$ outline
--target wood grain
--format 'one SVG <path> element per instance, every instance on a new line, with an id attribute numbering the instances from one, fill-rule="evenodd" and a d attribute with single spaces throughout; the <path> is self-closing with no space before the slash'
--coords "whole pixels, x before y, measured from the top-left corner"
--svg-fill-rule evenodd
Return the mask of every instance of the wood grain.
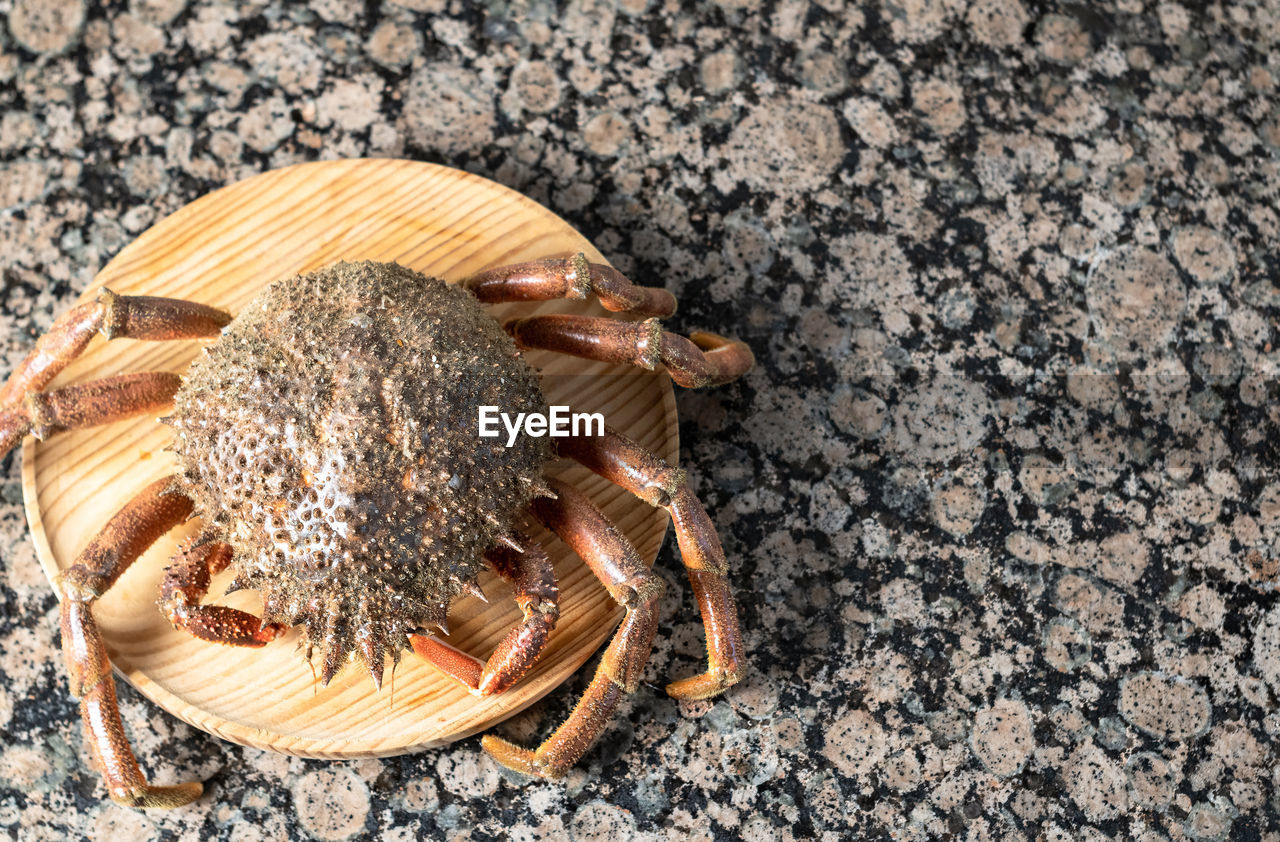
<path id="1" fill-rule="evenodd" d="M 238 312 L 265 284 L 347 258 L 392 261 L 453 282 L 490 266 L 582 251 L 594 262 L 604 259 L 584 238 L 549 210 L 506 188 L 468 173 L 423 163 L 372 159 L 303 164 L 263 174 L 205 196 L 164 219 L 133 242 L 105 267 L 82 298 L 90 298 L 103 284 L 120 293 L 183 297 Z M 391 755 L 446 743 L 485 729 L 539 699 L 579 668 L 609 635 L 622 614 L 576 556 L 542 529 L 530 527 L 555 563 L 562 591 L 562 619 L 535 671 L 507 693 L 480 701 L 407 652 L 379 693 L 359 664 L 351 664 L 324 688 L 296 649 L 297 630 L 259 651 L 203 643 L 173 630 L 155 606 L 160 577 L 177 541 L 200 528 L 196 521 L 166 537 L 138 562 L 95 609 L 117 673 L 166 710 L 193 725 L 233 742 L 308 757 L 341 758 Z M 40 561 L 50 578 L 66 565 L 129 496 L 172 469 L 167 429 L 148 417 L 24 446 L 23 481 L 27 513 Z M 678 448 L 675 402 L 667 376 L 538 352 L 527 357 L 542 372 L 548 402 L 603 413 L 610 424 L 674 462 Z M 184 371 L 199 346 L 195 343 L 105 342 L 100 338 L 53 383 L 53 387 L 121 371 Z M 664 538 L 668 517 L 578 467 L 557 463 L 548 472 L 583 489 L 627 535 L 650 565 Z M 519 618 L 508 587 L 486 573 L 480 580 L 490 604 L 470 598 L 456 603 L 450 612 L 451 643 L 483 659 Z M 494 317 L 547 312 L 606 314 L 594 301 L 494 306 Z M 242 591 L 216 601 L 259 612 L 260 598 Z M 144 767 L 163 769 L 164 759 L 142 757 Z M 221 595 L 229 574 L 216 578 L 211 593 Z"/>

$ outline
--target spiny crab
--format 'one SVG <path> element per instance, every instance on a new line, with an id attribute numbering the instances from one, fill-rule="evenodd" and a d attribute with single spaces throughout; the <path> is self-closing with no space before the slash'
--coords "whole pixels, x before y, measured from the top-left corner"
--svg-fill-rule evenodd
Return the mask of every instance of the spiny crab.
<path id="1" fill-rule="evenodd" d="M 298 625 L 305 658 L 318 652 L 324 684 L 348 661 L 358 657 L 380 687 L 385 660 L 410 650 L 479 695 L 500 693 L 517 683 L 542 652 L 559 616 L 557 584 L 547 555 L 517 527 L 526 510 L 574 550 L 627 612 L 584 695 L 563 724 L 532 752 L 489 734 L 481 743 L 499 762 L 522 773 L 553 778 L 565 774 L 602 732 L 624 694 L 635 692 L 651 650 L 663 584 L 585 494 L 542 473 L 552 456 L 568 457 L 670 514 L 706 630 L 708 670 L 667 687 L 677 699 L 707 698 L 734 684 L 743 672 L 741 637 L 719 538 L 682 472 L 613 430 L 553 439 L 521 435 L 511 444 L 477 435 L 479 406 L 546 413 L 546 401 L 521 349 L 547 349 L 590 359 L 664 369 L 683 387 L 728 383 L 754 365 L 746 344 L 706 332 L 683 337 L 662 330 L 657 318 L 674 313 L 676 301 L 666 290 L 635 286 L 617 271 L 579 255 L 496 268 L 453 286 L 394 264 L 346 263 L 271 284 L 236 318 L 209 306 L 176 299 L 116 295 L 108 290 L 60 317 L 0 390 L 0 456 L 24 439 L 167 410 L 179 469 L 145 488 L 114 515 L 59 579 L 61 639 L 72 691 L 80 698 L 85 731 L 112 800 L 135 808 L 181 806 L 200 796 L 203 784 L 149 785 L 122 729 L 109 660 L 91 606 L 155 540 L 192 517 L 202 517 L 203 531 L 180 546 L 163 579 L 159 604 L 174 626 L 213 643 L 258 648 Z M 108 339 L 174 340 L 216 337 L 183 378 L 167 373 L 124 374 L 50 391 L 44 388 L 100 331 Z M 482 565 L 510 583 L 524 617 L 483 663 L 440 640 L 450 600 L 474 589 Z M 481 304 L 590 296 L 607 308 L 650 317 L 636 322 L 560 314 L 495 322 Z M 203 602 L 214 575 L 231 567 L 232 586 L 261 591 L 264 616 Z"/>

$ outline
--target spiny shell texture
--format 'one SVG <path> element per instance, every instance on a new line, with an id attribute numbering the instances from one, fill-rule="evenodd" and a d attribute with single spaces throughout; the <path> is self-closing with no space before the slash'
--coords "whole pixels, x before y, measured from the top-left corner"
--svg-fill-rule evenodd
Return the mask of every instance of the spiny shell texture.
<path id="1" fill-rule="evenodd" d="M 546 439 L 520 436 L 509 449 L 504 439 L 478 437 L 478 407 L 495 405 L 505 412 L 547 412 L 537 378 L 498 324 L 467 292 L 394 264 L 346 263 L 274 283 L 255 299 L 191 367 L 171 414 L 182 490 L 191 496 L 214 534 L 234 547 L 235 588 L 250 587 L 263 592 L 266 620 L 304 626 L 303 650 L 320 649 L 325 682 L 356 652 L 379 683 L 386 654 L 396 660 L 410 633 L 443 623 L 449 601 L 476 578 L 483 551 L 515 526 L 525 506 L 544 486 L 540 476 L 550 453 Z"/>

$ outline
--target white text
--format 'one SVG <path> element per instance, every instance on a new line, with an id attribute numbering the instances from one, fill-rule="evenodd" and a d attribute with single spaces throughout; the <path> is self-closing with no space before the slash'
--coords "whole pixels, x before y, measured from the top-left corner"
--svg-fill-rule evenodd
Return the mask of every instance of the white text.
<path id="1" fill-rule="evenodd" d="M 537 413 L 517 413 L 514 418 L 508 413 L 500 412 L 498 406 L 479 406 L 478 427 L 480 437 L 499 437 L 502 430 L 499 425 L 506 430 L 507 436 L 506 448 L 513 446 L 522 428 L 525 434 L 536 438 L 546 436 L 556 437 L 604 435 L 604 416 L 599 413 L 572 413 L 569 407 L 556 405 L 549 407 L 549 414 Z"/>

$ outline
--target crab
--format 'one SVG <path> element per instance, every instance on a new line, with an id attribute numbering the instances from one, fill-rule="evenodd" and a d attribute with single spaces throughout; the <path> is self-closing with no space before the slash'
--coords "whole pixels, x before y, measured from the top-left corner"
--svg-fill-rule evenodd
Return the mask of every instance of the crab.
<path id="1" fill-rule="evenodd" d="M 297 626 L 303 658 L 318 656 L 324 685 L 349 661 L 360 660 L 378 688 L 386 661 L 411 651 L 479 696 L 501 693 L 519 682 L 545 647 L 560 615 L 555 574 L 545 552 L 518 528 L 526 512 L 563 539 L 626 611 L 585 693 L 562 724 L 533 751 L 488 734 L 481 744 L 499 763 L 521 773 L 548 778 L 564 776 L 602 733 L 622 698 L 636 691 L 653 645 L 663 582 L 583 492 L 542 473 L 553 457 L 573 460 L 670 514 L 706 633 L 707 669 L 666 688 L 675 699 L 708 699 L 737 682 L 745 670 L 742 639 L 722 544 L 683 472 L 610 428 L 560 437 L 481 438 L 477 421 L 480 406 L 546 413 L 546 399 L 521 350 L 540 349 L 666 371 L 678 385 L 693 388 L 726 383 L 749 371 L 755 360 L 745 343 L 711 333 L 673 334 L 659 324 L 677 305 L 666 290 L 635 285 L 615 269 L 578 255 L 499 267 L 452 285 L 392 263 L 343 263 L 271 284 L 235 318 L 213 307 L 178 299 L 101 293 L 60 317 L 0 389 L 0 456 L 30 434 L 36 437 L 166 411 L 179 469 L 143 489 L 112 517 L 59 578 L 61 641 L 72 692 L 79 697 L 86 737 L 112 800 L 136 808 L 177 808 L 201 796 L 203 784 L 149 785 L 123 731 L 110 662 L 93 615 L 93 605 L 152 543 L 190 518 L 201 517 L 202 531 L 179 547 L 160 584 L 159 606 L 174 626 L 210 643 L 260 648 Z M 150 340 L 213 339 L 182 378 L 168 373 L 122 374 L 46 392 L 44 387 L 101 332 L 105 337 Z M 482 566 L 510 584 L 523 618 L 483 662 L 440 638 L 451 599 L 475 591 Z M 591 296 L 608 310 L 644 316 L 639 322 L 570 315 L 540 315 L 497 323 L 483 304 Z M 213 575 L 231 568 L 231 589 L 253 588 L 262 594 L 263 616 L 204 602 Z"/>

